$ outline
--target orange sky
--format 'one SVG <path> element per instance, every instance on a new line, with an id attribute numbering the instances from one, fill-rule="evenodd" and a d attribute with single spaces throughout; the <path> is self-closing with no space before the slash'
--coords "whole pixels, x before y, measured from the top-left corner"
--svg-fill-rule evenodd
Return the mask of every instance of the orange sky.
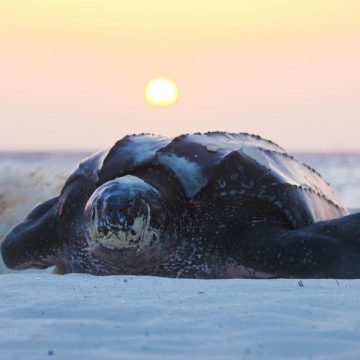
<path id="1" fill-rule="evenodd" d="M 126 133 L 149 132 L 173 135 L 186 132 L 221 130 L 254 132 L 271 139 L 291 150 L 360 150 L 360 1 L 356 0 L 287 0 L 227 0 L 213 1 L 89 0 L 2 0 L 0 4 L 0 150 L 99 149 L 107 147 Z M 143 99 L 143 88 L 150 79 L 161 75 L 170 76 L 178 82 L 181 94 L 177 105 L 166 109 L 150 107 Z"/>

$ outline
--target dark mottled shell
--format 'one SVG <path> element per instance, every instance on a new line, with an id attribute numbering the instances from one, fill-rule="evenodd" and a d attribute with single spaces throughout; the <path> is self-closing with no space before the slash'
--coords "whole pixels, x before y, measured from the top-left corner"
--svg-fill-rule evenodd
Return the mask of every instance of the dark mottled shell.
<path id="1" fill-rule="evenodd" d="M 293 227 L 301 227 L 317 221 L 339 217 L 347 214 L 347 210 L 338 200 L 327 182 L 314 170 L 299 162 L 274 143 L 258 136 L 242 133 L 211 132 L 203 134 L 182 135 L 173 139 L 146 134 L 126 136 L 115 144 L 110 150 L 96 154 L 82 162 L 66 183 L 79 176 L 87 176 L 98 186 L 119 176 L 135 173 L 138 168 L 157 168 L 171 175 L 174 180 L 181 184 L 185 196 L 190 199 L 200 201 L 203 196 L 215 198 L 230 195 L 257 198 L 275 205 Z"/>

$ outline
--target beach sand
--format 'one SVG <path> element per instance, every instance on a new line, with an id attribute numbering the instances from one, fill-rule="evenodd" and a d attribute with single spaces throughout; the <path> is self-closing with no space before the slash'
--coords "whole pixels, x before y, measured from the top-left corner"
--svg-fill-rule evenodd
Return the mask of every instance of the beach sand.
<path id="1" fill-rule="evenodd" d="M 0 339 L 1 359 L 161 359 L 360 359 L 360 281 L 311 280 L 194 280 L 120 276 L 98 277 L 77 274 L 64 276 L 48 274 L 9 274 L 1 276 L 0 305 Z"/>

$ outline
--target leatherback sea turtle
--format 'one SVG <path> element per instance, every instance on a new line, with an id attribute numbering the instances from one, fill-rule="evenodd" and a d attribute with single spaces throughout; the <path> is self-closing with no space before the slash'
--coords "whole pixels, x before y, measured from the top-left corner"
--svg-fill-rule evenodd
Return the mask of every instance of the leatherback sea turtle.
<path id="1" fill-rule="evenodd" d="M 83 272 L 101 275 L 114 274 L 142 274 L 175 277 L 220 278 L 321 277 L 354 278 L 360 277 L 360 214 L 348 215 L 348 211 L 338 200 L 329 186 L 316 171 L 296 160 L 275 143 L 250 134 L 240 133 L 211 132 L 168 138 L 146 134 L 127 136 L 116 143 L 110 150 L 98 153 L 83 161 L 67 180 L 60 195 L 35 207 L 23 221 L 12 229 L 2 243 L 1 251 L 5 264 L 13 269 L 57 267 L 59 273 Z"/>

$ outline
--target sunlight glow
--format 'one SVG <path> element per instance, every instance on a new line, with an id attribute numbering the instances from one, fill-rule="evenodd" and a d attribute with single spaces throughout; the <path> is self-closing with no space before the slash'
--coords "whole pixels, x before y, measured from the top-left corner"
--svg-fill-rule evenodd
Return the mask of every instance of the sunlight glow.
<path id="1" fill-rule="evenodd" d="M 179 92 L 177 84 L 172 80 L 168 78 L 164 77 L 157 77 L 148 82 L 145 87 L 144 94 L 147 103 L 154 106 L 165 107 L 175 104 L 179 96 Z"/>

